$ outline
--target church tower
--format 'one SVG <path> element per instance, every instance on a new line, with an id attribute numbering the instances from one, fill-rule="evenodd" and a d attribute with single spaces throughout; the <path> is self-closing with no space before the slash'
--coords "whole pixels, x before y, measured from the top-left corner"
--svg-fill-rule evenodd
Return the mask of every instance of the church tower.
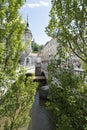
<path id="1" fill-rule="evenodd" d="M 26 49 L 22 52 L 21 51 L 20 64 L 21 64 L 25 66 L 26 64 L 26 60 L 28 56 L 29 58 L 29 54 L 32 53 L 32 49 L 31 45 L 32 41 L 32 37 L 33 37 L 30 29 L 29 29 L 28 16 L 27 18 L 26 27 L 24 33 L 22 40 L 23 40 L 23 44 L 26 45 Z"/>
<path id="2" fill-rule="evenodd" d="M 27 42 L 30 42 L 26 49 L 26 53 L 28 53 L 28 54 L 32 52 L 31 44 L 32 38 L 32 34 L 30 29 L 29 29 L 28 16 L 27 18 L 26 27 L 24 33 L 23 40 L 25 45 Z"/>

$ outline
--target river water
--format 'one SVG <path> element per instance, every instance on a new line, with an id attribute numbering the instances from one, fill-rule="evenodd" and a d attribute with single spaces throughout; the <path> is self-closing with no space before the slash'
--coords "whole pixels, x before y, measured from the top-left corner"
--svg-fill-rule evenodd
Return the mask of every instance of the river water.
<path id="1" fill-rule="evenodd" d="M 31 114 L 31 120 L 28 130 L 54 130 L 53 127 L 51 119 L 52 118 L 48 111 L 47 110 L 45 106 L 45 102 L 47 101 L 39 99 L 39 92 L 37 92 L 35 98 L 35 99 L 32 110 L 30 114 Z"/>

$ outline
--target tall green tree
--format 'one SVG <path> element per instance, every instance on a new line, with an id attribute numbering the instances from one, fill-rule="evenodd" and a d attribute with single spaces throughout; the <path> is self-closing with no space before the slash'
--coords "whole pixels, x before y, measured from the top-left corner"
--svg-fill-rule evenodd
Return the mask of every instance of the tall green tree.
<path id="1" fill-rule="evenodd" d="M 25 72 L 26 72 L 23 68 L 18 71 L 19 66 L 18 62 L 20 57 L 20 52 L 23 51 L 24 47 L 23 45 L 22 38 L 24 32 L 25 26 L 25 24 L 23 24 L 21 16 L 19 14 L 19 10 L 24 3 L 24 0 L 0 0 L 0 124 L 1 128 L 0 129 L 7 130 L 12 130 L 19 127 L 24 125 L 29 122 L 29 111 L 31 108 L 33 103 L 34 97 L 36 91 L 36 87 L 37 85 L 33 83 L 32 79 L 27 79 L 26 81 Z"/>
<path id="2" fill-rule="evenodd" d="M 56 128 L 54 129 L 59 130 L 63 130 L 67 129 L 72 130 L 86 130 L 87 128 L 87 100 L 86 102 L 87 96 L 87 83 L 84 82 L 83 77 L 74 73 L 74 70 L 72 64 L 65 66 L 63 65 L 66 63 L 67 59 L 69 59 L 72 54 L 77 56 L 78 57 L 79 57 L 82 62 L 82 63 L 86 65 L 85 68 L 87 70 L 87 42 L 87 1 L 85 0 L 51 0 L 52 6 L 50 13 L 50 20 L 47 28 L 46 29 L 47 34 L 53 38 L 56 38 L 59 44 L 56 56 L 54 58 L 51 62 L 51 63 L 48 67 L 49 76 L 48 83 L 50 87 L 49 92 L 49 107 L 51 110 L 53 114 L 54 123 Z"/>
<path id="3" fill-rule="evenodd" d="M 71 52 L 75 53 L 82 61 L 87 62 L 87 30 L 87 1 L 85 0 L 67 0 L 69 1 L 63 0 L 51 0 L 52 6 L 50 13 L 50 19 L 51 17 L 48 27 L 46 28 L 48 35 L 50 35 L 52 37 L 56 37 L 64 48 L 66 48 L 66 51 L 68 51 L 67 48 L 69 48 L 69 52 L 71 49 Z M 58 35 L 58 34 L 60 34 L 59 38 Z"/>

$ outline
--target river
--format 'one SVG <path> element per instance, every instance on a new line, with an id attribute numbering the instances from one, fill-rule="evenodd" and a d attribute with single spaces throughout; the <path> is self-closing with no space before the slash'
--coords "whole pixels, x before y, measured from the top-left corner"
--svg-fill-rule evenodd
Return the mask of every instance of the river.
<path id="1" fill-rule="evenodd" d="M 54 130 L 52 125 L 51 116 L 47 110 L 45 105 L 46 101 L 47 100 L 43 100 L 39 99 L 39 90 L 36 94 L 34 103 L 32 108 L 31 115 L 31 119 L 30 124 L 28 130 Z"/>

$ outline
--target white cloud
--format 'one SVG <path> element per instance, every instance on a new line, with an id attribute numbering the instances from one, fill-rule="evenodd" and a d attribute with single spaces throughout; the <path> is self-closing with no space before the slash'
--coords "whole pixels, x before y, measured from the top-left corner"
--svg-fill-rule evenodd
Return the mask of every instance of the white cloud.
<path id="1" fill-rule="evenodd" d="M 30 8 L 42 7 L 43 6 L 48 7 L 49 5 L 49 3 L 47 2 L 41 1 L 38 3 L 32 3 L 24 5 L 24 7 L 28 6 Z"/>
<path id="2" fill-rule="evenodd" d="M 31 8 L 40 7 L 40 4 L 38 3 L 32 4 L 34 3 L 30 4 L 27 4 L 27 6 Z"/>
<path id="3" fill-rule="evenodd" d="M 40 5 L 43 6 L 49 6 L 49 3 L 48 2 L 40 1 Z"/>

